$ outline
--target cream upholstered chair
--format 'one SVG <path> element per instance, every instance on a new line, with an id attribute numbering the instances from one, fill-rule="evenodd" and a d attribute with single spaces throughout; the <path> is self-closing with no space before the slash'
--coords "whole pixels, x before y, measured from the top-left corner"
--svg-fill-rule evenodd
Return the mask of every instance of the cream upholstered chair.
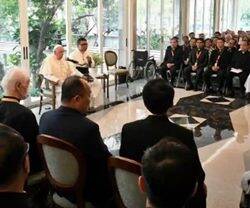
<path id="1" fill-rule="evenodd" d="M 129 73 L 129 70 L 127 69 L 118 69 L 117 66 L 117 62 L 118 58 L 117 54 L 113 51 L 105 51 L 104 56 L 105 62 L 107 67 L 108 75 L 108 86 L 109 84 L 109 74 L 111 74 L 115 76 L 115 90 L 117 90 L 117 80 L 118 76 L 122 75 L 126 76 L 126 83 L 128 88 L 128 83 L 127 81 Z"/>
<path id="2" fill-rule="evenodd" d="M 135 161 L 126 158 L 120 157 L 110 157 L 108 161 L 108 166 L 109 168 L 112 181 L 113 188 L 115 192 L 115 196 L 116 204 L 117 208 L 144 208 L 146 205 L 146 195 L 139 190 L 138 183 L 138 178 L 141 174 L 141 164 Z"/>
<path id="3" fill-rule="evenodd" d="M 39 111 L 39 115 L 41 114 L 42 106 L 44 102 L 45 104 L 44 97 L 49 98 L 49 99 L 50 100 L 45 102 L 51 104 L 53 109 L 55 109 L 56 105 L 56 86 L 57 84 L 51 80 L 47 79 L 47 78 L 40 74 L 38 76 L 38 82 L 40 93 Z M 45 81 L 45 87 L 42 86 L 43 81 Z"/>
<path id="4" fill-rule="evenodd" d="M 76 204 L 71 203 L 70 201 L 63 197 L 61 197 L 56 193 L 54 193 L 53 198 L 54 202 L 58 205 L 64 208 L 81 208 L 90 207 L 90 205 L 86 205 L 83 194 L 84 185 L 85 181 L 85 159 L 82 153 L 75 147 L 71 144 L 67 142 L 57 138 L 47 135 L 42 134 L 38 136 L 38 146 L 44 166 L 47 177 L 51 185 L 52 185 L 56 192 L 75 195 L 77 200 Z"/>

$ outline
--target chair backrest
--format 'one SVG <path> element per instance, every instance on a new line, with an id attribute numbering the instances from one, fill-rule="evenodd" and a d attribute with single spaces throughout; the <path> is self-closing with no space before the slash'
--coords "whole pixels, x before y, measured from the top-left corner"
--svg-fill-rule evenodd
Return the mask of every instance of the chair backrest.
<path id="1" fill-rule="evenodd" d="M 104 56 L 105 61 L 107 68 L 107 70 L 109 66 L 116 66 L 117 64 L 118 57 L 117 54 L 113 51 L 105 51 Z"/>
<path id="2" fill-rule="evenodd" d="M 56 138 L 45 134 L 40 134 L 37 141 L 39 150 L 42 160 L 45 169 L 46 175 L 51 185 L 58 191 L 66 193 L 71 193 L 75 194 L 83 199 L 83 191 L 85 179 L 85 174 L 86 170 L 85 163 L 86 165 L 85 159 L 82 153 L 75 147 L 71 144 L 61 139 Z"/>
<path id="3" fill-rule="evenodd" d="M 138 184 L 138 178 L 141 174 L 141 164 L 135 161 L 126 158 L 120 157 L 110 157 L 108 161 L 108 165 L 110 172 L 113 188 L 115 192 L 115 196 L 116 204 L 118 208 L 144 208 L 146 205 L 146 195 L 142 193 L 139 189 Z"/>
<path id="4" fill-rule="evenodd" d="M 136 51 L 135 49 L 133 59 L 134 59 L 134 63 L 135 67 L 139 66 L 141 67 L 145 67 L 146 64 L 148 60 L 148 51 Z"/>

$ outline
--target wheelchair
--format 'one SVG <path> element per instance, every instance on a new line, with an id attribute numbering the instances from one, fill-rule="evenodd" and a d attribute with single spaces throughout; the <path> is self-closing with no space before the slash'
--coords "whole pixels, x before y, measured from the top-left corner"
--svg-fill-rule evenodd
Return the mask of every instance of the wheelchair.
<path id="1" fill-rule="evenodd" d="M 133 59 L 129 65 L 129 69 L 131 78 L 134 80 L 145 78 L 148 80 L 155 78 L 155 76 L 157 68 L 156 61 L 155 61 L 153 56 L 150 56 L 149 58 L 148 51 L 142 51 L 132 50 L 133 54 Z"/>

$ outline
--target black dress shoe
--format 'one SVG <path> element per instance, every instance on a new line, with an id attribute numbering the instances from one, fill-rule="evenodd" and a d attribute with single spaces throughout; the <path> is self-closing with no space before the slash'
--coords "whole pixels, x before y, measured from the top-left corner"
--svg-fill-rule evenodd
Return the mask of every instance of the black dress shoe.
<path id="1" fill-rule="evenodd" d="M 193 86 L 189 84 L 188 84 L 186 88 L 187 92 L 188 91 L 193 89 Z"/>

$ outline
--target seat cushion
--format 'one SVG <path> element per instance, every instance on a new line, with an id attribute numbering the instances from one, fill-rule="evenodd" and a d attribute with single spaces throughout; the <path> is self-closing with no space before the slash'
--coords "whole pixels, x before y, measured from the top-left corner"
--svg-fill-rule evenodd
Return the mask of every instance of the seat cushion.
<path id="1" fill-rule="evenodd" d="M 64 197 L 59 196 L 57 193 L 54 193 L 53 196 L 53 200 L 55 204 L 63 208 L 77 208 L 76 204 L 74 204 Z M 85 208 L 95 208 L 88 202 L 85 203 Z"/>

